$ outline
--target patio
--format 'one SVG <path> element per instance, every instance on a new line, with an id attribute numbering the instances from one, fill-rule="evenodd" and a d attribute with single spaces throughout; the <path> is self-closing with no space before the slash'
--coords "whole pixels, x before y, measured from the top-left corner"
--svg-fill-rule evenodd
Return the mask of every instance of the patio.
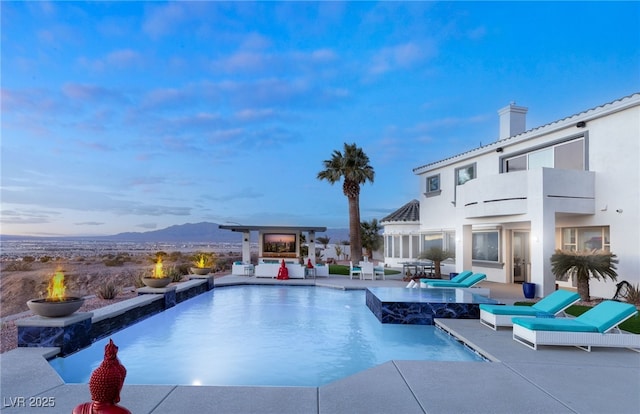
<path id="1" fill-rule="evenodd" d="M 127 385 L 125 380 L 121 404 L 135 413 L 173 413 L 181 411 L 237 413 L 443 413 L 564 413 L 636 413 L 640 404 L 637 390 L 640 385 L 640 354 L 624 349 L 599 348 L 590 353 L 567 347 L 545 347 L 535 352 L 513 341 L 510 330 L 504 329 L 494 332 L 474 320 L 437 319 L 435 325 L 439 325 L 494 362 L 488 363 L 409 361 L 392 361 L 322 387 L 228 387 Z M 48 412 L 69 412 L 79 403 L 91 400 L 87 384 L 64 384 L 44 358 L 56 352 L 50 348 L 20 348 L 0 355 L 2 412 L 38 413 L 47 412 L 47 408 L 28 405 L 32 402 L 51 397 L 56 404 Z M 353 289 L 369 286 L 389 287 L 407 285 L 399 279 L 373 281 L 351 280 L 343 276 L 331 276 L 327 278 L 288 280 L 286 284 L 301 284 Z M 491 297 L 508 304 L 523 298 L 520 285 L 507 285 L 484 282 L 480 286 L 491 289 Z M 274 284 L 282 281 L 243 276 L 226 276 L 215 280 L 216 286 L 247 283 L 258 284 Z"/>

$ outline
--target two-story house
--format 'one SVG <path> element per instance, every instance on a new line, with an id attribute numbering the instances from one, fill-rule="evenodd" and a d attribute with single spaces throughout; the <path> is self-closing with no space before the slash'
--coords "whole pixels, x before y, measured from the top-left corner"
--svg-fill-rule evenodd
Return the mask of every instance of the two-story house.
<path id="1" fill-rule="evenodd" d="M 392 266 L 417 257 L 420 252 L 436 245 L 455 252 L 455 271 L 469 269 L 487 274 L 488 281 L 508 283 L 523 281 L 536 283 L 536 296 L 546 296 L 558 286 L 576 286 L 571 277 L 557 282 L 551 271 L 550 257 L 557 248 L 578 250 L 605 249 L 617 255 L 619 280 L 626 280 L 633 284 L 640 283 L 640 92 L 530 130 L 525 130 L 527 108 L 511 104 L 499 111 L 500 135 L 496 141 L 467 152 L 413 169 L 420 182 L 420 198 L 408 204 L 419 202 L 419 213 L 411 217 L 400 213 L 406 206 L 381 220 L 384 227 L 385 263 Z M 612 281 L 591 280 L 591 295 L 598 297 L 612 297 L 617 285 Z"/>

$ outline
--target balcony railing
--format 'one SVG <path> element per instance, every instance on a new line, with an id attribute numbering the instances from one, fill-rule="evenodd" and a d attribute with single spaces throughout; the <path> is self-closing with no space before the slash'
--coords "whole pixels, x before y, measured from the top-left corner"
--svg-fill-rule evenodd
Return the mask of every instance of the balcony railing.
<path id="1" fill-rule="evenodd" d="M 545 208 L 552 208 L 557 212 L 581 214 L 593 214 L 595 210 L 595 173 L 588 171 L 566 170 L 547 168 L 541 168 L 532 170 L 484 176 L 469 181 L 458 187 L 456 205 L 464 207 L 464 217 L 470 218 L 525 214 L 529 212 L 533 203 L 538 207 L 540 201 L 544 202 Z"/>

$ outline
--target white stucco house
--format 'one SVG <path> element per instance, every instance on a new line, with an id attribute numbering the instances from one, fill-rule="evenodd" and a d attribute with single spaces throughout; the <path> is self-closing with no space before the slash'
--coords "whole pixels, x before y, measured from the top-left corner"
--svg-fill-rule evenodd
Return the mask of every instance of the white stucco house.
<path id="1" fill-rule="evenodd" d="M 574 280 L 556 281 L 551 271 L 550 257 L 557 248 L 580 250 L 605 248 L 618 256 L 618 281 L 625 280 L 633 284 L 640 283 L 640 92 L 526 131 L 526 108 L 511 104 L 499 111 L 500 135 L 496 141 L 467 152 L 412 169 L 419 179 L 419 214 L 414 218 L 394 213 L 381 220 L 385 244 L 385 264 L 392 266 L 414 258 L 433 244 L 455 251 L 455 271 L 470 270 L 486 273 L 489 281 L 508 283 L 524 281 L 536 283 L 536 296 L 541 297 L 551 293 L 557 286 L 575 286 Z M 590 284 L 591 296 L 609 298 L 615 294 L 616 282 L 592 280 Z"/>

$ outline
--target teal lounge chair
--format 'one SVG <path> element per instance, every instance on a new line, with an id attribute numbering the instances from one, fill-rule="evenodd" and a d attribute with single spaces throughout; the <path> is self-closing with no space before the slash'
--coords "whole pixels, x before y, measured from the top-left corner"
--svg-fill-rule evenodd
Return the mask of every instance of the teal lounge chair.
<path id="1" fill-rule="evenodd" d="M 470 276 L 466 277 L 465 279 L 458 283 L 451 281 L 431 281 L 428 279 L 421 279 L 421 283 L 426 283 L 427 287 L 432 288 L 442 287 L 449 288 L 470 288 L 474 286 L 478 283 L 486 278 L 486 274 L 479 273 L 475 273 Z"/>
<path id="2" fill-rule="evenodd" d="M 608 300 L 602 302 L 583 314 L 575 318 L 513 318 L 513 339 L 535 350 L 540 345 L 553 345 L 576 346 L 589 352 L 592 346 L 611 347 L 625 347 L 640 353 L 640 335 L 634 334 L 622 333 L 617 326 L 621 323 L 637 314 L 637 308 L 631 304 Z"/>
<path id="3" fill-rule="evenodd" d="M 424 279 L 420 279 L 420 282 L 424 284 L 429 283 L 436 285 L 442 283 L 452 283 L 450 282 L 459 283 L 461 282 L 473 274 L 473 272 L 471 271 L 464 271 L 449 280 L 428 279 L 422 278 Z"/>
<path id="4" fill-rule="evenodd" d="M 563 314 L 565 309 L 578 301 L 580 297 L 578 293 L 565 290 L 558 290 L 531 306 L 509 306 L 485 304 L 480 304 L 480 323 L 496 331 L 499 326 L 512 327 L 512 317 L 551 317 Z"/>

